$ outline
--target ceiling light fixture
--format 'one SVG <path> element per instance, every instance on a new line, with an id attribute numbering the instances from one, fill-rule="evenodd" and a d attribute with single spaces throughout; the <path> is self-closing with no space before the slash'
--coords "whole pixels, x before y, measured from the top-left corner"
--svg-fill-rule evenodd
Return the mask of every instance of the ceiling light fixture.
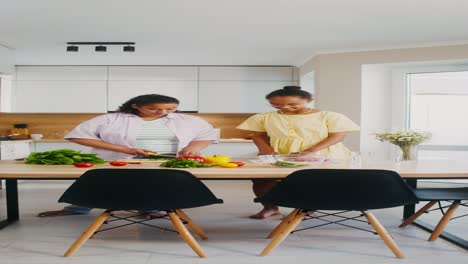
<path id="1" fill-rule="evenodd" d="M 105 52 L 107 51 L 107 47 L 106 46 L 98 45 L 100 46 L 96 46 L 95 49 L 96 52 Z"/>
<path id="2" fill-rule="evenodd" d="M 126 52 L 135 52 L 135 42 L 67 42 L 67 52 L 78 52 L 78 46 L 83 45 L 91 45 L 95 46 L 95 51 L 98 52 L 106 52 L 107 50 L 107 46 L 110 45 L 123 45 L 123 51 Z"/>
<path id="3" fill-rule="evenodd" d="M 79 50 L 78 46 L 73 46 L 75 45 L 71 46 L 67 46 L 67 52 L 78 52 L 78 48 Z"/>
<path id="4" fill-rule="evenodd" d="M 123 49 L 124 52 L 135 52 L 135 47 L 133 46 L 124 46 Z"/>

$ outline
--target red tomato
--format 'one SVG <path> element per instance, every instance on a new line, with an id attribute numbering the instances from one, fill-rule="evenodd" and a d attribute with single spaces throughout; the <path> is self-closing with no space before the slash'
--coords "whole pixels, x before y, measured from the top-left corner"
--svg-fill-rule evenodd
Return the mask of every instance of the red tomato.
<path id="1" fill-rule="evenodd" d="M 77 167 L 81 168 L 92 167 L 93 165 L 92 163 L 84 162 L 78 162 L 80 163 L 75 163 L 74 166 Z"/>
<path id="2" fill-rule="evenodd" d="M 180 159 L 193 160 L 198 161 L 204 163 L 205 161 L 205 159 L 203 157 L 199 156 L 182 156 L 177 158 Z"/>
<path id="3" fill-rule="evenodd" d="M 244 162 L 238 161 L 232 161 L 229 163 L 234 163 L 238 165 L 238 167 L 244 166 L 246 164 Z"/>
<path id="4" fill-rule="evenodd" d="M 128 164 L 127 162 L 121 161 L 113 161 L 109 163 L 111 164 L 109 165 L 116 166 L 124 166 Z"/>

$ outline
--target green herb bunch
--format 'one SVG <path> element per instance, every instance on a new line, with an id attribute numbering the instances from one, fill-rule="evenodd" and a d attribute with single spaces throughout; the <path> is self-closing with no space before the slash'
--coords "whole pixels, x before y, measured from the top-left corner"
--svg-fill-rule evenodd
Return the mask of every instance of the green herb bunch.
<path id="1" fill-rule="evenodd" d="M 33 152 L 26 158 L 25 162 L 29 164 L 59 165 L 64 164 L 70 165 L 76 163 L 80 162 L 84 162 L 96 164 L 104 164 L 106 161 L 100 158 L 95 154 L 84 154 L 80 152 L 82 151 L 77 151 L 69 149 L 60 149 L 58 150 L 49 151 L 43 152 Z"/>
<path id="2" fill-rule="evenodd" d="M 199 161 L 194 160 L 182 159 L 174 159 L 162 163 L 161 162 L 160 167 L 177 168 L 193 168 L 212 167 L 216 165 L 214 164 L 209 164 L 203 163 Z"/>

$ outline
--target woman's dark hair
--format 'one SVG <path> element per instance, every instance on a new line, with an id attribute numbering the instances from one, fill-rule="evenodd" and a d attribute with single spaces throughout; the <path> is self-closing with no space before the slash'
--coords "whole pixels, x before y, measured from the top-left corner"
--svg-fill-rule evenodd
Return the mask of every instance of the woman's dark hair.
<path id="1" fill-rule="evenodd" d="M 292 96 L 297 96 L 302 98 L 312 100 L 312 95 L 308 92 L 303 90 L 302 91 L 300 86 L 284 86 L 283 89 L 276 90 L 266 95 L 266 99 L 269 99 L 273 97 Z"/>
<path id="2" fill-rule="evenodd" d="M 140 107 L 146 105 L 157 103 L 172 103 L 179 104 L 179 100 L 175 98 L 163 95 L 155 94 L 148 94 L 144 95 L 141 95 L 133 98 L 129 100 L 124 103 L 118 108 L 117 112 L 124 113 L 128 113 L 137 115 L 139 114 L 138 110 L 135 109 L 131 107 L 134 104 Z"/>

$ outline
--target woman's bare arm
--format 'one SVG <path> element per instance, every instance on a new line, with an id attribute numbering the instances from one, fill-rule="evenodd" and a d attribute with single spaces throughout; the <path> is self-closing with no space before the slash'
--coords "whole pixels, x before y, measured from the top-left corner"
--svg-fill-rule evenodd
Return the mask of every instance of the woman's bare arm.
<path id="1" fill-rule="evenodd" d="M 258 155 L 268 155 L 275 154 L 275 152 L 271 146 L 270 145 L 270 141 L 269 137 L 266 132 L 254 132 L 253 139 L 253 141 L 257 147 L 259 151 Z"/>
<path id="2" fill-rule="evenodd" d="M 307 152 L 316 152 L 333 145 L 342 141 L 345 137 L 347 133 L 348 132 L 339 132 L 335 133 L 329 133 L 327 138 L 315 145 L 307 149 L 302 151 L 302 153 Z"/>
<path id="3" fill-rule="evenodd" d="M 142 149 L 136 148 L 130 148 L 123 146 L 113 144 L 94 139 L 72 138 L 67 139 L 67 140 L 78 144 L 90 147 L 108 150 L 111 151 L 124 153 L 132 155 L 146 155 L 146 152 L 151 152 L 151 150 Z"/>

